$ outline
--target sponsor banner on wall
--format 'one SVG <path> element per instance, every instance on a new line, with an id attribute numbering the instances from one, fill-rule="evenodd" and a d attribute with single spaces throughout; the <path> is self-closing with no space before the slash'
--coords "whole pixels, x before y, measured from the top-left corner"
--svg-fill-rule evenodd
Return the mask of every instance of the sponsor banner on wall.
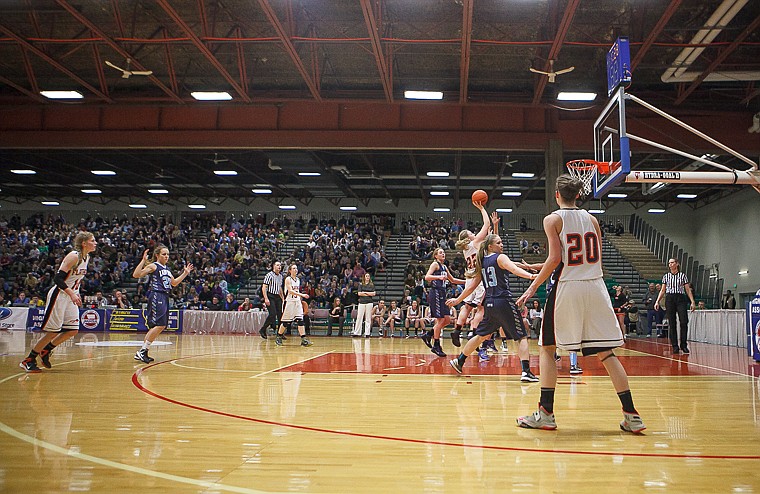
<path id="1" fill-rule="evenodd" d="M 86 309 L 79 308 L 79 331 L 96 331 L 103 332 L 106 328 L 106 309 Z M 45 312 L 44 308 L 31 308 L 27 309 L 28 313 L 27 317 L 26 328 L 32 330 L 40 330 L 43 321 Z"/>
<path id="2" fill-rule="evenodd" d="M 139 309 L 113 309 L 108 311 L 108 329 L 111 331 L 146 331 L 149 329 L 147 325 L 147 310 Z M 167 328 L 163 331 L 181 331 L 182 310 L 169 310 L 169 315 Z"/>
<path id="3" fill-rule="evenodd" d="M 0 307 L 0 329 L 10 330 L 17 329 L 26 329 L 27 315 L 28 308 L 16 307 Z"/>
<path id="4" fill-rule="evenodd" d="M 753 357 L 754 360 L 760 362 L 760 298 L 756 297 L 748 303 L 747 311 L 748 325 L 747 327 L 749 331 L 748 338 L 748 354 Z"/>

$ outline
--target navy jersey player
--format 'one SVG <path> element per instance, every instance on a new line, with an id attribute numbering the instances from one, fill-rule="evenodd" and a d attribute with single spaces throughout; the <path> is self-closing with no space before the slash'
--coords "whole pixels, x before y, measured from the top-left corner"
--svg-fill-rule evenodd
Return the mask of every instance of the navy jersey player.
<path id="1" fill-rule="evenodd" d="M 586 211 L 577 208 L 576 202 L 583 187 L 581 180 L 566 174 L 556 179 L 555 198 L 560 209 L 544 217 L 544 228 L 548 241 L 548 257 L 537 277 L 517 302 L 523 303 L 532 297 L 540 285 L 551 276 L 556 281 L 549 292 L 540 337 L 541 392 L 538 410 L 530 415 L 519 417 L 516 422 L 520 427 L 551 430 L 556 429 L 553 406 L 557 377 L 557 371 L 554 356 L 557 346 L 569 351 L 580 351 L 585 355 L 597 355 L 609 374 L 622 406 L 624 418 L 619 427 L 626 432 L 639 433 L 646 428 L 634 406 L 626 372 L 612 350 L 623 345 L 623 338 L 603 279 L 601 251 L 601 231 L 597 220 Z"/>
<path id="2" fill-rule="evenodd" d="M 489 234 L 481 245 L 478 252 L 478 269 L 475 275 L 477 283 L 482 283 L 485 289 L 485 297 L 483 302 L 484 318 L 475 330 L 475 336 L 468 341 L 459 357 L 450 361 L 451 366 L 460 373 L 467 358 L 478 346 L 484 340 L 502 328 L 509 337 L 518 342 L 518 352 L 522 367 L 521 382 L 538 382 L 538 378 L 531 372 L 529 365 L 529 345 L 526 331 L 522 323 L 522 318 L 512 297 L 508 279 L 509 271 L 522 278 L 532 279 L 536 276 L 518 266 L 503 251 L 502 239 L 497 235 Z M 466 288 L 456 299 L 449 299 L 446 303 L 451 306 L 458 304 L 476 289 L 475 283 Z"/>
<path id="3" fill-rule="evenodd" d="M 430 315 L 435 321 L 431 335 L 430 331 L 426 332 L 422 337 L 423 341 L 431 350 L 435 354 L 440 357 L 445 357 L 446 355 L 443 351 L 440 342 L 440 338 L 442 330 L 451 320 L 451 311 L 446 305 L 446 291 L 448 283 L 461 284 L 465 284 L 464 280 L 458 279 L 453 277 L 445 264 L 445 251 L 441 247 L 435 250 L 433 255 L 434 259 L 431 263 L 424 279 L 430 283 L 430 288 L 428 292 L 428 302 L 430 310 Z"/>
<path id="4" fill-rule="evenodd" d="M 181 274 L 175 279 L 167 265 L 169 257 L 169 249 L 163 245 L 158 245 L 154 250 L 154 261 L 149 263 L 148 256 L 149 250 L 145 250 L 142 260 L 134 270 L 133 277 L 138 279 L 150 274 L 149 283 L 148 312 L 147 322 L 150 329 L 146 335 L 141 349 L 135 354 L 134 359 L 148 364 L 154 360 L 148 354 L 149 347 L 155 339 L 168 325 L 169 305 L 169 294 L 172 288 L 178 285 L 193 270 L 193 265 L 189 264 L 184 267 Z"/>

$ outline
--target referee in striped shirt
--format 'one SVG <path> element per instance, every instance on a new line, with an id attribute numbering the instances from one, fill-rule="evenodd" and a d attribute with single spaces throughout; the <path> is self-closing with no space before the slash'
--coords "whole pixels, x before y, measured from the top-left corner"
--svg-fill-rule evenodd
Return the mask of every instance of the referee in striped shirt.
<path id="1" fill-rule="evenodd" d="M 264 303 L 268 311 L 268 315 L 259 332 L 262 338 L 267 339 L 267 326 L 270 326 L 275 334 L 277 334 L 278 324 L 282 317 L 283 305 L 283 276 L 281 272 L 282 263 L 276 260 L 272 266 L 272 270 L 266 274 L 262 287 L 262 292 Z"/>
<path id="2" fill-rule="evenodd" d="M 663 276 L 662 287 L 655 306 L 655 310 L 659 310 L 660 302 L 665 295 L 665 302 L 666 314 L 669 324 L 669 335 L 673 350 L 673 354 L 678 354 L 679 350 L 685 354 L 690 354 L 687 344 L 688 332 L 688 319 L 686 294 L 691 301 L 690 310 L 694 311 L 696 306 L 693 294 L 685 274 L 680 271 L 680 263 L 675 259 L 669 259 L 668 264 L 670 271 Z M 676 330 L 676 313 L 680 322 L 680 349 L 678 334 Z"/>

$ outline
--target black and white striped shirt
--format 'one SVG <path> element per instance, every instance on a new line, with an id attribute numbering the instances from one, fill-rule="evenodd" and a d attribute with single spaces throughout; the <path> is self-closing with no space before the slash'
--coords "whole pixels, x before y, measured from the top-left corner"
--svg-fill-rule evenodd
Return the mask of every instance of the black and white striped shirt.
<path id="1" fill-rule="evenodd" d="M 282 289 L 283 285 L 283 277 L 282 273 L 278 274 L 275 274 L 274 271 L 269 271 L 266 275 L 263 282 L 267 287 L 268 294 L 276 295 L 281 296 Z"/>
<path id="2" fill-rule="evenodd" d="M 675 273 L 667 272 L 663 277 L 662 283 L 666 286 L 666 294 L 685 294 L 685 290 L 684 286 L 689 282 L 686 276 L 683 272 L 679 272 Z"/>

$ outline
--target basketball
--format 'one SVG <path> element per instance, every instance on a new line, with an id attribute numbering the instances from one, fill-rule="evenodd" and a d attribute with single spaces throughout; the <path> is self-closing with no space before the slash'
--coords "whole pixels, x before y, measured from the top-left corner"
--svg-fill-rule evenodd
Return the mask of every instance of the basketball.
<path id="1" fill-rule="evenodd" d="M 486 203 L 488 200 L 488 194 L 484 191 L 479 189 L 472 193 L 472 202 L 477 203 Z"/>

